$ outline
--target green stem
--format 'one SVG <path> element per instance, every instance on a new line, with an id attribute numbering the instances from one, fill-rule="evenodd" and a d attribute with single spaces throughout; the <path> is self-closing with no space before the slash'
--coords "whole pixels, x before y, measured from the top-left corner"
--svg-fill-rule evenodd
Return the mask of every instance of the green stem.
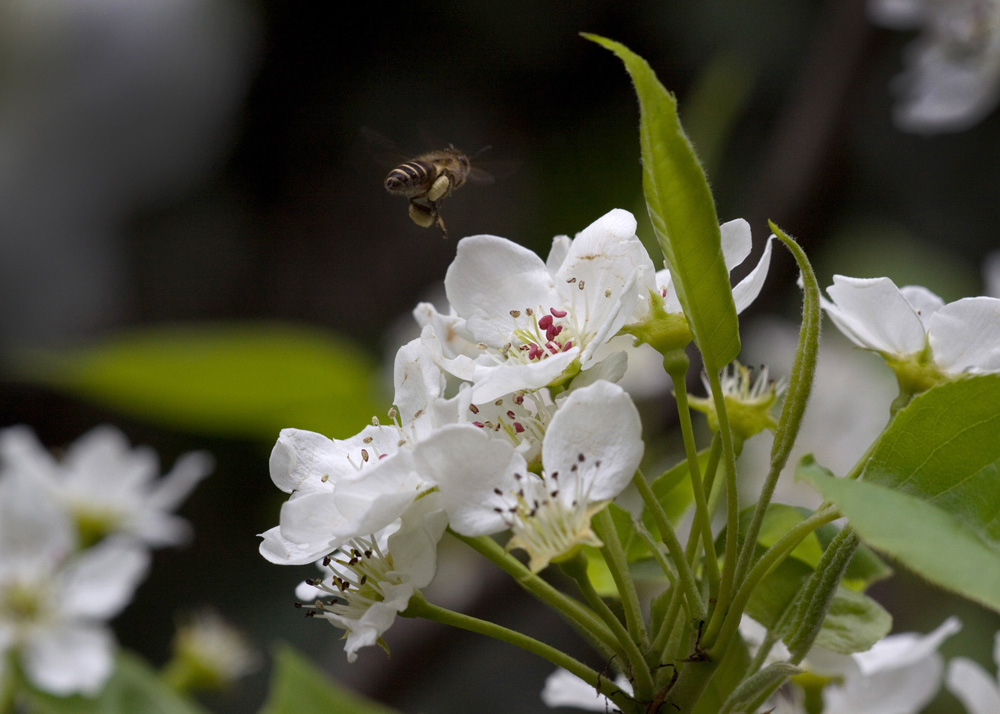
<path id="1" fill-rule="evenodd" d="M 619 649 L 617 639 L 600 618 L 583 604 L 559 591 L 506 552 L 501 546 L 488 536 L 471 537 L 462 535 L 449 531 L 454 536 L 471 547 L 506 572 L 525 590 L 560 613 L 604 658 L 610 661 L 615 656 L 624 658 L 624 653 Z"/>
<path id="2" fill-rule="evenodd" d="M 827 508 L 816 512 L 791 528 L 770 547 L 753 566 L 735 594 L 728 612 L 724 619 L 713 618 L 703 637 L 703 641 L 713 659 L 722 657 L 736 632 L 742 615 L 753 591 L 768 574 L 794 550 L 802 540 L 821 526 L 842 516 L 837 508 Z"/>
<path id="3" fill-rule="evenodd" d="M 606 506 L 593 517 L 592 526 L 604 545 L 600 549 L 618 589 L 625 615 L 627 627 L 634 641 L 642 648 L 648 647 L 648 637 L 635 585 L 628 568 L 628 563 L 609 510 Z"/>
<path id="4" fill-rule="evenodd" d="M 697 540 L 693 533 L 699 532 L 703 541 L 706 545 L 704 563 L 705 575 L 709 585 L 710 598 L 714 598 L 718 591 L 719 581 L 718 564 L 712 547 L 713 539 L 711 527 L 711 517 L 708 511 L 707 500 L 699 464 L 686 388 L 686 373 L 689 362 L 686 356 L 681 350 L 678 355 L 672 355 L 664 358 L 664 366 L 673 383 L 686 457 L 688 462 L 696 509 L 692 526 L 692 540 Z"/>
<path id="5" fill-rule="evenodd" d="M 721 437 L 725 469 L 727 502 L 727 524 L 725 540 L 725 553 L 723 570 L 715 608 L 711 617 L 709 627 L 710 632 L 712 622 L 719 622 L 727 615 L 734 587 L 734 578 L 737 566 L 739 516 L 738 495 L 736 479 L 735 453 L 725 400 L 718 372 L 713 370 L 707 373 L 713 397 L 718 423 L 718 433 Z M 712 644 L 710 638 L 704 646 Z"/>
<path id="6" fill-rule="evenodd" d="M 405 617 L 419 617 L 487 636 L 523 649 L 545 659 L 551 663 L 572 673 L 609 698 L 624 709 L 631 706 L 632 699 L 608 678 L 558 649 L 524 634 L 478 618 L 452 611 L 429 603 L 419 591 L 412 596 L 407 608 L 400 614 Z"/>
<path id="7" fill-rule="evenodd" d="M 683 549 L 668 519 L 664 510 L 641 472 L 637 472 L 633 478 L 633 483 L 639 492 L 661 535 L 661 539 L 668 550 L 675 564 L 677 576 L 687 600 L 689 610 L 693 617 L 701 618 L 705 617 L 705 610 L 699 594 L 693 573 L 688 563 Z"/>
<path id="8" fill-rule="evenodd" d="M 574 558 L 561 564 L 564 571 L 574 579 L 591 608 L 600 616 L 617 637 L 630 665 L 629 670 L 635 685 L 635 697 L 641 700 L 648 700 L 653 694 L 653 681 L 651 673 L 640 650 L 620 620 L 594 588 L 587 574 L 586 560 L 581 554 Z"/>

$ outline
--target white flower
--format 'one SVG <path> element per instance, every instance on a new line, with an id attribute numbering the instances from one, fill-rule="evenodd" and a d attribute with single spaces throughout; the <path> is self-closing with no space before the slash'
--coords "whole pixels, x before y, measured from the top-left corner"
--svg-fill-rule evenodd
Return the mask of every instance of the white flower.
<path id="1" fill-rule="evenodd" d="M 752 249 L 751 227 L 745 219 L 735 219 L 720 225 L 721 246 L 726 267 L 730 272 L 745 261 Z M 749 274 L 733 288 L 733 297 L 737 313 L 741 313 L 755 300 L 763 286 L 768 272 L 773 234 L 768 240 L 758 263 Z M 668 313 L 681 313 L 682 309 L 671 273 L 666 268 L 655 273 L 655 287 L 664 300 L 664 310 Z M 631 323 L 641 321 L 648 310 L 648 300 L 639 305 Z"/>
<path id="2" fill-rule="evenodd" d="M 260 668 L 263 662 L 260 654 L 243 633 L 213 610 L 206 609 L 186 617 L 177 629 L 172 645 L 174 656 L 166 670 L 165 679 L 176 689 L 183 691 L 199 689 L 224 689 L 239 679 Z"/>
<path id="3" fill-rule="evenodd" d="M 539 475 L 528 471 L 523 458 L 502 441 L 486 439 L 481 433 L 443 430 L 427 441 L 419 456 L 433 470 L 452 529 L 461 534 L 471 536 L 491 534 L 509 528 L 514 533 L 507 547 L 524 549 L 530 557 L 529 567 L 537 572 L 582 544 L 601 545 L 590 526 L 591 517 L 629 484 L 642 457 L 641 424 L 637 410 L 626 393 L 616 384 L 602 381 L 571 392 L 555 414 L 544 437 L 542 452 L 543 469 Z"/>
<path id="4" fill-rule="evenodd" d="M 800 665 L 805 671 L 833 680 L 823 688 L 824 714 L 916 714 L 934 697 L 940 686 L 944 662 L 937 650 L 944 641 L 962 627 L 956 617 L 951 617 L 930 634 L 902 633 L 885 637 L 866 651 L 845 655 L 814 646 Z M 745 616 L 740 622 L 740 633 L 753 652 L 763 640 L 765 630 L 760 624 Z M 788 654 L 782 643 L 777 642 L 767 661 L 787 660 Z"/>
<path id="5" fill-rule="evenodd" d="M 115 535 L 76 555 L 76 534 L 67 515 L 40 487 L 22 474 L 0 476 L 0 660 L 6 659 L 10 651 L 16 651 L 26 675 L 38 689 L 61 696 L 78 693 L 92 696 L 99 692 L 112 670 L 113 635 L 104 622 L 126 606 L 149 564 L 148 549 L 133 540 Z"/>
<path id="6" fill-rule="evenodd" d="M 34 480 L 68 510 L 76 523 L 82 545 L 89 545 L 110 534 L 121 533 L 135 536 L 153 547 L 180 543 L 191 534 L 189 523 L 171 513 L 212 469 L 212 459 L 206 452 L 191 452 L 180 457 L 171 472 L 160 479 L 158 458 L 151 449 L 143 447 L 131 448 L 126 437 L 114 427 L 104 424 L 83 435 L 68 447 L 62 459 L 57 460 L 41 445 L 32 431 L 27 426 L 16 426 L 0 431 L 0 459 L 6 472 L 19 472 Z"/>
<path id="7" fill-rule="evenodd" d="M 596 692 L 594 688 L 565 669 L 558 669 L 547 678 L 541 694 L 542 701 L 550 708 L 563 707 L 571 707 L 591 711 L 606 712 L 617 711 L 617 707 L 605 696 Z M 624 675 L 620 674 L 615 677 L 614 683 L 618 688 L 631 695 L 632 691 L 631 684 Z"/>
<path id="8" fill-rule="evenodd" d="M 873 22 L 894 29 L 921 29 L 921 33 L 904 55 L 907 71 L 894 82 L 899 98 L 894 114 L 897 126 L 904 131 L 929 134 L 947 131 L 960 131 L 975 124 L 994 108 L 1000 95 L 1000 4 L 995 0 L 870 0 L 869 9 Z"/>
<path id="9" fill-rule="evenodd" d="M 302 600 L 310 615 L 324 618 L 337 627 L 346 630 L 345 650 L 349 662 L 356 661 L 358 649 L 379 643 L 383 634 L 392 624 L 397 614 L 405 609 L 414 592 L 428 585 L 436 573 L 437 545 L 448 522 L 436 493 L 431 493 L 412 503 L 395 522 L 370 535 L 357 537 L 342 544 L 339 549 L 318 564 L 325 574 L 320 579 L 304 581 L 296 591 L 297 597 Z M 333 597 L 333 601 L 323 601 L 323 597 Z"/>
<path id="10" fill-rule="evenodd" d="M 635 233 L 636 223 L 632 214 L 617 208 L 599 219 L 571 240 L 564 236 L 555 238 L 547 263 L 532 252 L 506 239 L 485 235 L 469 237 L 459 241 L 456 258 L 446 274 L 445 287 L 453 315 L 444 317 L 428 306 L 419 306 L 415 314 L 422 323 L 430 326 L 443 347 L 439 363 L 446 371 L 473 384 L 473 402 L 478 404 L 508 394 L 563 383 L 595 363 L 595 352 L 619 332 L 635 309 L 652 279 L 653 264 Z M 472 358 L 469 344 L 477 345 L 478 356 Z"/>
<path id="11" fill-rule="evenodd" d="M 950 661 L 946 677 L 946 686 L 964 705 L 969 714 L 995 714 L 1000 711 L 1000 677 L 991 676 L 985 672 L 981 666 L 969 659 L 959 657 Z M 995 634 L 993 660 L 1000 666 L 1000 632 Z"/>
<path id="12" fill-rule="evenodd" d="M 965 298 L 945 305 L 941 298 L 923 287 L 909 286 L 900 289 L 888 278 L 861 279 L 834 275 L 834 284 L 826 290 L 834 302 L 822 300 L 822 306 L 840 330 L 859 347 L 879 352 L 896 372 L 901 384 L 911 392 L 926 388 L 936 381 L 966 374 L 994 373 L 1000 371 L 1000 299 L 988 297 Z"/>
<path id="13" fill-rule="evenodd" d="M 389 425 L 373 424 L 347 440 L 332 440 L 317 433 L 296 429 L 282 430 L 270 456 L 270 473 L 275 485 L 292 496 L 282 506 L 279 525 L 262 534 L 261 554 L 272 563 L 298 565 L 316 561 L 356 536 L 376 532 L 393 522 L 431 484 L 418 471 L 412 454 L 416 445 L 443 424 L 457 420 L 462 399 L 443 400 L 444 378 L 419 339 L 404 345 L 396 355 L 395 370 L 397 422 Z M 478 433 L 474 425 L 463 426 Z"/>

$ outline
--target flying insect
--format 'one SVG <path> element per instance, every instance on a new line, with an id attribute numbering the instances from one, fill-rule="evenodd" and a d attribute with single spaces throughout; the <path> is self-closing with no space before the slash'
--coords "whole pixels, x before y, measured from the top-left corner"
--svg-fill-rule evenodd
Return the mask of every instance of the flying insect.
<path id="1" fill-rule="evenodd" d="M 440 203 L 469 180 L 487 183 L 493 180 L 487 172 L 472 167 L 469 156 L 450 144 L 447 148 L 422 154 L 401 164 L 388 173 L 384 183 L 386 190 L 390 193 L 405 196 L 410 200 L 409 215 L 416 225 L 427 228 L 437 224 L 445 239 L 449 236 L 440 212 Z"/>

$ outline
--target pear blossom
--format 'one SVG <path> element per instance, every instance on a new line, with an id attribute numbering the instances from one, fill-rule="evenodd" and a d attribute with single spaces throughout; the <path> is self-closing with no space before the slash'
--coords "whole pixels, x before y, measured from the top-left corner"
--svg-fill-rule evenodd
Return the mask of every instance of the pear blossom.
<path id="1" fill-rule="evenodd" d="M 723 370 L 720 380 L 720 386 L 727 409 L 730 425 L 735 435 L 744 440 L 766 429 L 776 430 L 778 425 L 771 412 L 771 408 L 788 387 L 783 379 L 776 382 L 769 377 L 769 369 L 765 366 L 755 375 L 754 370 L 734 361 L 730 366 Z M 718 431 L 719 426 L 714 399 L 709 397 L 690 397 L 690 407 L 706 414 L 712 431 Z M 703 372 L 702 381 L 707 392 L 711 393 L 711 385 Z"/>
<path id="2" fill-rule="evenodd" d="M 333 625 L 346 631 L 345 651 L 349 662 L 355 662 L 359 648 L 381 643 L 382 634 L 392 625 L 397 614 L 405 609 L 414 593 L 431 582 L 436 572 L 437 546 L 447 524 L 447 517 L 441 506 L 438 493 L 430 493 L 413 502 L 396 521 L 373 533 L 348 540 L 318 564 L 324 573 L 321 578 L 306 580 L 295 591 L 310 616 L 324 618 Z"/>
<path id="3" fill-rule="evenodd" d="M 962 627 L 957 618 L 950 617 L 930 634 L 902 633 L 887 636 L 866 651 L 845 655 L 814 646 L 799 666 L 808 673 L 829 679 L 823 690 L 823 714 L 917 714 L 935 695 L 940 687 L 944 661 L 938 651 L 943 642 Z M 740 633 L 752 651 L 760 647 L 767 629 L 745 615 L 740 624 Z M 786 660 L 790 654 L 779 640 L 768 655 L 768 662 Z"/>
<path id="4" fill-rule="evenodd" d="M 615 704 L 606 696 L 597 692 L 591 685 L 564 669 L 558 669 L 548 676 L 541 694 L 542 701 L 550 708 L 567 707 L 590 711 L 606 712 L 617 711 Z M 627 677 L 619 673 L 614 680 L 614 685 L 631 695 L 632 687 Z"/>
<path id="5" fill-rule="evenodd" d="M 927 134 L 963 130 L 977 123 L 994 108 L 1000 96 L 1000 3 L 995 0 L 869 0 L 869 13 L 874 23 L 890 28 L 903 30 L 920 29 L 919 37 L 907 48 L 904 58 L 907 70 L 893 82 L 898 98 L 894 113 L 895 124 L 903 131 Z"/>
<path id="6" fill-rule="evenodd" d="M 149 564 L 149 550 L 134 539 L 113 535 L 85 551 L 77 552 L 77 537 L 67 513 L 34 481 L 19 472 L 0 475 L 0 661 L 6 660 L 11 652 L 15 652 L 28 679 L 39 689 L 60 696 L 77 693 L 92 696 L 98 693 L 113 670 L 114 637 L 105 622 L 126 607 Z"/>
<path id="7" fill-rule="evenodd" d="M 725 266 L 730 272 L 746 260 L 752 249 L 751 227 L 745 219 L 735 219 L 720 225 L 721 245 Z M 764 250 L 757 264 L 743 280 L 733 287 L 733 298 L 738 314 L 746 309 L 759 295 L 767 276 L 771 255 L 772 235 L 765 244 Z M 668 313 L 674 314 L 683 312 L 673 278 L 667 267 L 655 273 L 655 288 L 663 299 L 663 309 Z M 639 321 L 649 309 L 648 302 L 643 301 L 639 306 L 633 321 Z"/>
<path id="8" fill-rule="evenodd" d="M 939 381 L 964 375 L 1000 372 L 1000 299 L 988 297 L 964 298 L 946 305 L 940 297 L 923 287 L 907 286 L 900 289 L 888 278 L 863 279 L 834 275 L 834 284 L 827 289 L 832 301 L 822 299 L 822 307 L 845 336 L 860 347 L 880 353 L 894 370 L 904 391 L 912 393 L 925 389 Z"/>
<path id="9" fill-rule="evenodd" d="M 0 430 L 0 463 L 5 471 L 20 473 L 34 480 L 70 513 L 76 523 L 82 545 L 86 546 L 114 533 L 123 533 L 136 537 L 151 546 L 173 545 L 190 536 L 190 524 L 172 513 L 212 468 L 212 458 L 205 452 L 190 452 L 180 457 L 171 471 L 162 478 L 158 478 L 159 468 L 157 455 L 148 447 L 131 448 L 125 435 L 111 425 L 102 425 L 83 435 L 67 448 L 63 458 L 56 460 L 38 440 L 29 427 L 21 425 Z"/>
<path id="10" fill-rule="evenodd" d="M 963 704 L 969 714 L 994 714 L 1000 711 L 1000 676 L 990 676 L 978 663 L 966 658 L 958 657 L 950 661 L 946 677 L 946 686 Z M 996 663 L 1000 668 L 1000 632 L 995 634 L 993 656 Z"/>
<path id="11" fill-rule="evenodd" d="M 468 237 L 459 242 L 455 260 L 446 272 L 445 287 L 453 315 L 441 316 L 432 306 L 422 305 L 414 312 L 418 320 L 430 327 L 443 347 L 438 363 L 445 371 L 473 384 L 473 402 L 487 402 L 505 394 L 563 384 L 596 363 L 596 351 L 617 334 L 634 311 L 652 278 L 653 264 L 635 233 L 636 221 L 629 212 L 617 208 L 594 222 L 572 240 L 565 236 L 555 238 L 547 262 L 529 250 L 503 238 L 486 235 Z M 478 353 L 472 357 L 472 344 Z"/>
<path id="12" fill-rule="evenodd" d="M 552 561 L 573 553 L 578 545 L 602 545 L 590 525 L 592 516 L 620 493 L 630 482 L 643 454 L 640 417 L 630 398 L 619 386 L 604 380 L 571 392 L 550 422 L 543 441 L 541 473 L 529 472 L 523 458 L 503 442 L 486 439 L 478 433 L 442 430 L 428 441 L 418 457 L 435 465 L 435 477 L 452 530 L 467 536 L 486 535 L 510 529 L 513 535 L 507 547 L 524 549 L 529 555 L 529 567 L 537 573 Z M 482 468 L 469 469 L 468 464 L 473 457 Z"/>
<path id="13" fill-rule="evenodd" d="M 269 562 L 299 565 L 317 561 L 359 534 L 375 533 L 395 521 L 406 508 L 433 485 L 417 470 L 413 448 L 444 423 L 457 422 L 461 404 L 469 405 L 465 393 L 450 400 L 444 399 L 444 378 L 419 339 L 404 345 L 397 353 L 394 372 L 396 412 L 394 424 L 374 423 L 346 440 L 331 439 L 313 432 L 291 428 L 282 430 L 269 458 L 272 482 L 291 497 L 281 507 L 279 525 L 263 533 L 259 551 Z M 462 428 L 478 432 L 477 427 L 466 423 Z"/>
<path id="14" fill-rule="evenodd" d="M 178 627 L 172 643 L 173 657 L 164 670 L 164 679 L 178 691 L 226 689 L 237 680 L 259 669 L 262 664 L 262 656 L 242 632 L 212 609 L 205 609 L 185 618 Z"/>

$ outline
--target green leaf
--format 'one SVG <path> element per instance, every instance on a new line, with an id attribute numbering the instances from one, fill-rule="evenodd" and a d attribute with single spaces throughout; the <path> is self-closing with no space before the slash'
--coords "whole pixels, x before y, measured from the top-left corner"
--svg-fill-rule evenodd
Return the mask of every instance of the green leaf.
<path id="1" fill-rule="evenodd" d="M 1000 407 L 1000 375 L 983 375 L 944 384 L 915 397 L 908 406 L 898 413 L 865 466 L 861 479 L 913 495 L 954 516 L 991 546 L 1000 551 Z"/>
<path id="2" fill-rule="evenodd" d="M 126 413 L 175 428 L 211 434 L 274 439 L 281 428 L 293 426 L 343 438 L 358 431 L 378 410 L 373 402 L 375 361 L 352 342 L 334 334 L 315 329 L 278 324 L 250 323 L 234 324 L 178 325 L 136 330 L 84 349 L 34 355 L 22 368 L 25 376 Z"/>
<path id="3" fill-rule="evenodd" d="M 333 682 L 313 664 L 287 645 L 283 645 L 274 653 L 275 669 L 271 680 L 269 696 L 259 714 L 302 714 L 308 712 L 336 714 L 399 714 L 395 710 L 366 698 Z"/>
<path id="4" fill-rule="evenodd" d="M 814 644 L 842 654 L 848 654 L 867 650 L 890 632 L 892 625 L 892 617 L 884 608 L 871 598 L 863 594 L 840 586 L 836 592 Z"/>
<path id="5" fill-rule="evenodd" d="M 804 477 L 827 499 L 835 503 L 846 516 L 861 538 L 874 548 L 891 556 L 935 584 L 1000 612 L 1000 552 L 995 545 L 988 544 L 977 531 L 960 517 L 937 505 L 910 494 L 890 489 L 877 483 L 839 479 L 810 471 Z"/>
<path id="6" fill-rule="evenodd" d="M 727 650 L 719 666 L 711 677 L 705 690 L 694 709 L 693 714 L 717 714 L 725 701 L 743 678 L 750 663 L 750 657 L 745 644 L 741 641 L 736 641 Z M 662 707 L 665 712 L 669 707 Z"/>
<path id="7" fill-rule="evenodd" d="M 79 696 L 59 697 L 32 691 L 27 694 L 31 704 L 30 711 L 34 714 L 206 714 L 204 709 L 192 702 L 184 699 L 166 685 L 158 675 L 141 659 L 128 653 L 120 652 L 116 658 L 115 670 L 103 690 L 96 698 L 90 699 Z"/>
<path id="8" fill-rule="evenodd" d="M 872 582 L 885 576 L 887 569 L 875 555 L 862 547 L 855 552 L 848 564 L 843 586 L 838 589 L 815 642 L 834 650 L 845 653 L 865 650 L 888 633 L 891 628 L 891 617 L 877 602 L 847 586 Z M 746 610 L 747 614 L 771 630 L 778 628 L 778 634 L 783 637 L 791 634 L 788 628 L 790 621 L 784 614 L 794 605 L 796 598 L 811 577 L 822 553 L 839 529 L 828 523 L 809 536 L 754 589 Z M 755 560 L 788 528 L 812 514 L 810 510 L 772 503 L 766 512 L 755 553 Z M 752 513 L 752 506 L 741 513 L 742 539 Z"/>
<path id="9" fill-rule="evenodd" d="M 634 84 L 640 107 L 640 144 L 643 169 L 643 188 L 653 228 L 672 275 L 683 311 L 708 371 L 717 371 L 734 359 L 740 352 L 738 322 L 727 270 L 723 258 L 718 220 L 714 203 L 704 171 L 679 121 L 676 100 L 661 84 L 647 62 L 620 43 L 595 35 L 583 34 L 589 39 L 611 51 L 622 60 Z"/>

